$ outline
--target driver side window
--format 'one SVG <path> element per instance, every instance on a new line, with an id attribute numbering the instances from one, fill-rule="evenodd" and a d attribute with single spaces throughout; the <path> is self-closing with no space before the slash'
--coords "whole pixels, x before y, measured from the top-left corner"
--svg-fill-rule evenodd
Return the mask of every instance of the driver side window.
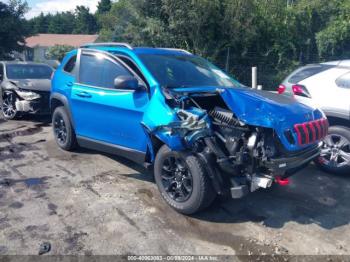
<path id="1" fill-rule="evenodd" d="M 82 54 L 81 57 L 80 67 L 79 82 L 86 85 L 98 87 L 114 89 L 114 80 L 119 76 L 132 76 L 132 74 L 125 68 L 117 62 L 113 62 L 108 59 L 104 57 L 99 57 L 95 55 L 89 54 Z"/>

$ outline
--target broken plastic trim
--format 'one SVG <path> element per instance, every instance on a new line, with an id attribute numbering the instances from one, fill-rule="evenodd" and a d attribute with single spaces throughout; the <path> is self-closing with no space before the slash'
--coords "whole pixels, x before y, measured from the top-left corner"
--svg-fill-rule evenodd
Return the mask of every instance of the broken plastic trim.
<path id="1" fill-rule="evenodd" d="M 191 146 L 195 141 L 204 136 L 207 136 L 211 134 L 211 131 L 208 117 L 205 113 L 201 116 L 182 109 L 177 109 L 177 114 L 180 119 L 180 121 L 171 122 L 170 124 L 157 127 L 153 132 L 154 133 L 160 132 L 164 133 L 168 133 L 170 136 L 174 136 L 178 135 L 187 142 L 188 146 Z"/>

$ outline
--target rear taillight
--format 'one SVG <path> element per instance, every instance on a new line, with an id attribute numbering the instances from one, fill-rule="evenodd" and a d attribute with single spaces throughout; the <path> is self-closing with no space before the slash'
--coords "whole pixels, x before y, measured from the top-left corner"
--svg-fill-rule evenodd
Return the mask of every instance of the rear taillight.
<path id="1" fill-rule="evenodd" d="M 292 88 L 294 94 L 297 95 L 302 94 L 303 92 L 303 87 L 300 85 L 293 85 Z"/>
<path id="2" fill-rule="evenodd" d="M 278 94 L 281 94 L 285 92 L 286 88 L 284 85 L 280 84 L 278 88 Z"/>
<path id="3" fill-rule="evenodd" d="M 305 97 L 310 97 L 310 95 L 305 86 L 297 84 L 292 86 L 292 90 L 294 95 L 297 95 Z"/>

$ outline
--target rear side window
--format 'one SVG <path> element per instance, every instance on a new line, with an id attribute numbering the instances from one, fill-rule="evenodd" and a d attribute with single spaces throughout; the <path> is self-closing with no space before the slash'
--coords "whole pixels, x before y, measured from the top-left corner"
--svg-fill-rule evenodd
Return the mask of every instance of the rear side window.
<path id="1" fill-rule="evenodd" d="M 105 58 L 97 57 L 93 55 L 88 54 L 84 54 L 81 56 L 80 69 L 80 83 L 92 86 L 114 89 L 114 79 L 119 76 L 131 76 L 132 74 L 125 68 L 119 64 L 111 61 Z"/>
<path id="2" fill-rule="evenodd" d="M 309 66 L 302 69 L 292 74 L 288 80 L 289 83 L 295 84 L 310 77 L 334 67 L 335 66 L 327 65 L 316 65 L 314 66 Z"/>
<path id="3" fill-rule="evenodd" d="M 73 57 L 71 57 L 64 67 L 64 71 L 70 73 L 72 73 L 76 65 L 76 61 L 77 57 L 75 54 Z"/>
<path id="4" fill-rule="evenodd" d="M 346 88 L 350 89 L 350 72 L 347 73 L 341 76 L 336 80 L 336 84 L 337 86 L 342 88 Z"/>

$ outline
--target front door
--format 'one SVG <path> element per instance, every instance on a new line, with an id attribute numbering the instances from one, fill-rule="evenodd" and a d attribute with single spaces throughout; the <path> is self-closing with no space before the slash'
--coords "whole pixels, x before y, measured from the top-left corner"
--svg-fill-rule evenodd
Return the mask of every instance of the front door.
<path id="1" fill-rule="evenodd" d="M 119 76 L 130 75 L 134 76 L 134 73 L 122 62 L 113 56 L 93 50 L 85 50 L 80 53 L 79 74 L 78 81 L 72 86 L 71 101 L 72 113 L 78 138 L 85 138 L 113 145 L 119 146 L 126 149 L 132 149 L 141 152 L 146 152 L 147 145 L 144 131 L 141 125 L 142 118 L 144 110 L 148 102 L 148 96 L 147 91 L 123 90 L 118 90 L 114 88 L 114 79 Z"/>

